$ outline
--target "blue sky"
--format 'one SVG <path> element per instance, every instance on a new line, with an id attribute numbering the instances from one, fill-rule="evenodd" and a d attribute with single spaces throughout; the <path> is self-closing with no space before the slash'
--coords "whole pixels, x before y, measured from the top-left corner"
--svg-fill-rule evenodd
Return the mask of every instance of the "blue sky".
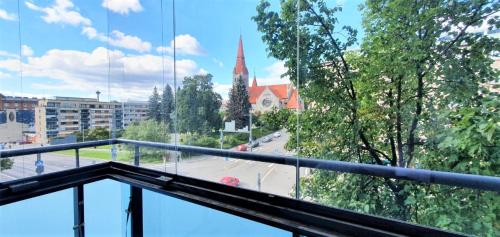
<path id="1" fill-rule="evenodd" d="M 0 94 L 46 97 L 57 96 L 70 96 L 93 97 L 96 90 L 103 92 L 101 98 L 119 100 L 145 100 L 155 85 L 160 87 L 166 83 L 173 84 L 173 59 L 171 42 L 174 37 L 172 27 L 172 0 L 163 0 L 163 16 L 164 41 L 162 45 L 160 0 L 19 0 L 20 13 L 18 17 L 17 0 L 0 0 Z M 235 61 L 238 39 L 241 31 L 243 38 L 247 66 L 252 78 L 254 70 L 259 84 L 287 83 L 287 79 L 279 76 L 286 70 L 281 62 L 267 56 L 265 44 L 261 40 L 261 35 L 251 17 L 255 15 L 255 8 L 259 1 L 253 0 L 176 0 L 177 79 L 181 81 L 182 77 L 196 74 L 210 72 L 214 77 L 214 86 L 216 91 L 226 97 L 231 81 L 231 76 Z M 327 1 L 330 5 L 340 4 L 345 8 L 339 16 L 341 25 L 347 24 L 359 29 L 361 24 L 361 15 L 357 8 L 361 0 Z M 20 44 L 18 34 L 19 23 L 21 27 L 21 44 L 23 76 L 22 84 L 18 71 L 19 67 Z M 271 3 L 275 9 L 279 9 L 279 0 L 275 0 Z M 108 92 L 108 66 L 110 70 L 110 96 Z M 108 25 L 110 34 L 107 38 Z"/>

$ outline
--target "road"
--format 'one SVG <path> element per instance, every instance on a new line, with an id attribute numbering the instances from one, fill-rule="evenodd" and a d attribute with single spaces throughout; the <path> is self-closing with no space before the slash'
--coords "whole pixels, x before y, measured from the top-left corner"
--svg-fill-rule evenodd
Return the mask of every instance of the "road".
<path id="1" fill-rule="evenodd" d="M 259 190 L 258 180 L 260 176 L 260 189 L 261 191 L 288 197 L 295 184 L 295 167 L 254 161 L 250 161 L 210 156 L 196 156 L 189 159 L 183 159 L 177 164 L 179 174 L 186 176 L 217 182 L 224 176 L 230 176 L 237 177 L 240 181 L 239 187 L 256 190 Z M 36 155 L 14 157 L 15 162 L 12 169 L 6 170 L 0 172 L 0 181 L 4 181 L 37 175 L 35 171 L 35 167 Z M 45 168 L 44 173 L 59 171 L 75 167 L 75 159 L 73 157 L 51 153 L 41 155 Z M 274 153 L 284 155 L 291 155 L 284 148 L 289 136 L 287 133 L 282 132 L 282 136 L 267 143 L 262 143 L 251 152 L 260 153 Z M 146 163 L 140 165 L 143 167 L 173 173 L 175 172 L 175 163 L 169 163 L 163 164 L 155 163 Z M 103 162 L 103 160 L 98 160 L 81 157 L 80 162 L 82 166 Z"/>

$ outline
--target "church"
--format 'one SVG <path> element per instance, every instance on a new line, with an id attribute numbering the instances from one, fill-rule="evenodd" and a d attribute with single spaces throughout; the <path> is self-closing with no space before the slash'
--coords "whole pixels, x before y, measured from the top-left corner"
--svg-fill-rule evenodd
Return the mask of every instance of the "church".
<path id="1" fill-rule="evenodd" d="M 248 70 L 246 66 L 242 38 L 240 34 L 239 44 L 237 52 L 236 64 L 233 71 L 233 85 L 237 82 L 240 75 L 247 86 L 247 90 L 249 97 L 249 102 L 253 111 L 262 113 L 270 111 L 274 108 L 298 109 L 302 110 L 304 107 L 302 100 L 297 101 L 298 95 L 296 90 L 291 83 L 287 84 L 263 85 L 258 85 L 255 74 L 251 84 L 249 82 Z"/>

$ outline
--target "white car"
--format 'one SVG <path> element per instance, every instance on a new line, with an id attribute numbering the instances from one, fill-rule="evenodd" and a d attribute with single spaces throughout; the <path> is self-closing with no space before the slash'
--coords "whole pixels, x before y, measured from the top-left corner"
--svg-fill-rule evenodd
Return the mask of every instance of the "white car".
<path id="1" fill-rule="evenodd" d="M 270 142 L 272 140 L 271 136 L 265 136 L 264 139 L 263 137 L 261 141 L 265 143 Z"/>
<path id="2" fill-rule="evenodd" d="M 276 132 L 272 135 L 276 138 L 281 137 L 281 133 L 280 132 Z"/>

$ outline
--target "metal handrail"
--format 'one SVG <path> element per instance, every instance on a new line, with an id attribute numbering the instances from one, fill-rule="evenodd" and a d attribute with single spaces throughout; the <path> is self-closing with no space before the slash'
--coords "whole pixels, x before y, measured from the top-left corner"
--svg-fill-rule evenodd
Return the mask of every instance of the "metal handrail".
<path id="1" fill-rule="evenodd" d="M 438 184 L 448 185 L 474 189 L 500 192 L 500 177 L 465 174 L 421 169 L 403 168 L 397 167 L 329 160 L 325 160 L 292 156 L 286 156 L 273 154 L 257 153 L 252 153 L 201 147 L 169 144 L 165 143 L 142 141 L 123 139 L 110 139 L 106 140 L 95 141 L 39 147 L 35 148 L 4 150 L 0 152 L 0 159 L 16 156 L 36 154 L 63 150 L 76 149 L 113 144 L 127 144 L 136 146 L 136 148 L 143 147 L 155 148 L 174 151 L 186 152 L 248 160 L 292 166 L 302 168 L 302 167 L 326 170 L 347 173 L 373 176 L 377 177 L 407 180 L 421 183 Z M 138 153 L 134 157 L 139 158 Z"/>

